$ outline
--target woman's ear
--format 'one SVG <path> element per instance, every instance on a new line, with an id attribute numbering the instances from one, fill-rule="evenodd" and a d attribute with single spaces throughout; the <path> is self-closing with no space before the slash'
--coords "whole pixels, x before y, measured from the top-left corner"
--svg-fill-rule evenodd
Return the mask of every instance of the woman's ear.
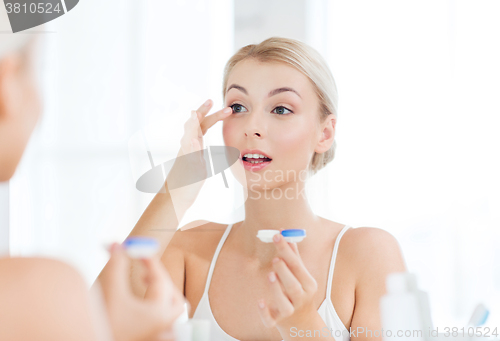
<path id="1" fill-rule="evenodd" d="M 329 114 L 323 123 L 322 122 L 321 129 L 322 129 L 320 138 L 316 146 L 315 151 L 316 153 L 320 154 L 328 150 L 332 145 L 334 141 L 336 124 L 336 118 L 333 114 Z"/>

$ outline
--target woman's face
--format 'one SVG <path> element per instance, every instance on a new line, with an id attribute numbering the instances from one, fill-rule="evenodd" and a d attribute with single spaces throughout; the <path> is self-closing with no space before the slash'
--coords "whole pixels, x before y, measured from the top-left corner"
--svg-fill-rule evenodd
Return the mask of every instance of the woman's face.
<path id="1" fill-rule="evenodd" d="M 252 183 L 265 186 L 269 189 L 278 186 L 282 183 L 301 179 L 305 180 L 309 164 L 315 151 L 321 152 L 325 151 L 317 146 L 322 134 L 322 126 L 319 121 L 319 100 L 309 79 L 300 72 L 292 67 L 282 63 L 270 62 L 262 62 L 252 59 L 246 59 L 236 65 L 230 74 L 226 88 L 225 106 L 232 106 L 234 112 L 223 121 L 223 136 L 225 145 L 237 148 L 244 154 L 246 149 L 257 149 L 269 156 L 272 160 L 265 168 L 256 171 L 245 170 L 246 179 Z"/>

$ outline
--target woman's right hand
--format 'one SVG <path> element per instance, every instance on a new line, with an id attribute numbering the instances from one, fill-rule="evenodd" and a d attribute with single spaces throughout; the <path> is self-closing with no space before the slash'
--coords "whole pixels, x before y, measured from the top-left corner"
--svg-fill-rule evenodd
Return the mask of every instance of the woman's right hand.
<path id="1" fill-rule="evenodd" d="M 181 147 L 179 151 L 175 162 L 166 179 L 166 186 L 175 204 L 181 204 L 187 209 L 193 204 L 201 189 L 207 176 L 207 168 L 211 165 L 207 165 L 203 156 L 203 137 L 209 128 L 217 122 L 226 118 L 232 114 L 232 109 L 227 107 L 218 111 L 211 115 L 206 116 L 214 103 L 209 99 L 196 110 L 192 110 L 190 118 L 184 123 L 184 134 L 181 140 Z M 192 183 L 192 179 L 203 179 L 203 180 Z M 180 188 L 177 186 L 183 184 Z"/>

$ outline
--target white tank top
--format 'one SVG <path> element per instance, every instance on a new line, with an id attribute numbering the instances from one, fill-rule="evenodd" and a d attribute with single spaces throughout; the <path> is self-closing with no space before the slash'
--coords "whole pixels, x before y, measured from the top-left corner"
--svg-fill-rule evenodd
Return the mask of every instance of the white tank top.
<path id="1" fill-rule="evenodd" d="M 331 259 L 328 276 L 326 297 L 317 311 L 323 319 L 331 334 L 338 341 L 350 341 L 350 336 L 349 332 L 338 316 L 331 300 L 331 288 L 333 271 L 339 244 L 341 238 L 349 226 L 346 225 L 340 232 L 336 239 Z M 239 341 L 228 334 L 221 328 L 213 316 L 208 297 L 208 292 L 214 267 L 221 249 L 233 225 L 231 223 L 226 229 L 218 245 L 210 265 L 209 271 L 205 287 L 204 292 L 193 315 L 193 319 L 207 319 L 210 323 L 210 341 Z"/>

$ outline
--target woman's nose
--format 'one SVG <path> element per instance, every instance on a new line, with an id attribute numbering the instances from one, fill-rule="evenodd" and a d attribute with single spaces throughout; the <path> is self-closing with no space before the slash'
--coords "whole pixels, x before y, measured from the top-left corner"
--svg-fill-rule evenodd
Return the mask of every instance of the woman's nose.
<path id="1" fill-rule="evenodd" d="M 245 124 L 244 132 L 246 137 L 255 137 L 259 138 L 263 137 L 264 129 L 263 115 L 258 111 L 255 111 L 250 113 L 247 117 Z"/>
<path id="2" fill-rule="evenodd" d="M 262 134 L 256 130 L 255 129 L 253 133 L 252 134 L 252 130 L 245 132 L 245 134 L 246 136 L 251 137 L 253 136 L 258 137 L 262 137 Z"/>

